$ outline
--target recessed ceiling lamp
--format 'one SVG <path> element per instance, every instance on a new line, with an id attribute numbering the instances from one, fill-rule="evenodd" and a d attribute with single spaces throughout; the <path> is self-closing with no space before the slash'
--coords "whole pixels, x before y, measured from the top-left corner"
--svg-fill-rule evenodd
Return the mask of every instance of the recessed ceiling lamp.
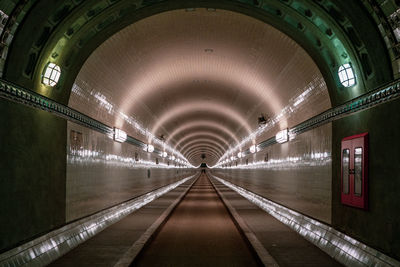
<path id="1" fill-rule="evenodd" d="M 45 68 L 42 75 L 42 82 L 44 85 L 53 87 L 58 83 L 61 73 L 61 68 L 57 65 L 54 63 L 48 63 Z"/>
<path id="2" fill-rule="evenodd" d="M 356 84 L 356 77 L 355 77 L 353 69 L 350 63 L 346 63 L 346 64 L 341 65 L 338 70 L 338 74 L 341 84 L 345 87 L 350 87 Z"/>

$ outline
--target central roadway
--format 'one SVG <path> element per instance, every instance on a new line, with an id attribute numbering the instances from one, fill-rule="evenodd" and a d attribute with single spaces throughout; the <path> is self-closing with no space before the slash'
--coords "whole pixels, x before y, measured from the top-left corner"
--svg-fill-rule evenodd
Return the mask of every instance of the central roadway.
<path id="1" fill-rule="evenodd" d="M 173 212 L 170 217 L 147 247 L 142 251 L 132 264 L 132 266 L 259 266 L 258 261 L 232 220 L 227 210 L 206 175 L 202 174 Z"/>

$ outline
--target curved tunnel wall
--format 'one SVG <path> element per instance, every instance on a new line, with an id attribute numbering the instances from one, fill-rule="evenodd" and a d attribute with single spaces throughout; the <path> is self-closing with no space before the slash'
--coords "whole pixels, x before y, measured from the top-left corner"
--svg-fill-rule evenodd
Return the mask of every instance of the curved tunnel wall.
<path id="1" fill-rule="evenodd" d="M 66 222 L 80 218 L 128 200 L 177 181 L 183 178 L 194 174 L 197 170 L 176 167 L 175 163 L 157 156 L 151 155 L 141 149 L 125 143 L 117 143 L 105 135 L 70 122 L 68 122 L 67 162 L 66 177 Z"/>
<path id="2" fill-rule="evenodd" d="M 186 109 L 172 117 L 173 123 L 160 124 L 169 139 L 168 130 L 190 126 L 181 136 L 173 135 L 178 143 L 201 130 L 210 130 L 203 126 L 216 124 L 230 130 L 239 141 L 246 136 L 243 125 L 228 125 L 226 114 L 215 108 L 214 114 L 223 120 L 217 123 L 206 117 L 199 122 L 209 122 L 193 128 L 198 118 L 190 116 L 191 112 L 187 107 L 194 109 L 198 102 L 186 102 L 213 96 L 213 107 L 228 105 L 253 128 L 257 128 L 255 118 L 259 111 L 274 109 L 269 106 L 271 102 L 276 108 L 270 114 L 275 123 L 255 139 L 242 144 L 243 149 L 255 142 L 260 142 L 274 135 L 283 128 L 291 127 L 326 110 L 331 107 L 326 84 L 315 64 L 303 49 L 283 34 L 251 18 L 227 11 L 210 12 L 205 10 L 191 12 L 176 10 L 147 18 L 120 31 L 96 49 L 83 66 L 75 81 L 69 101 L 70 106 L 100 121 L 123 128 L 129 134 L 143 139 L 143 135 L 121 115 L 122 111 L 152 128 L 176 106 L 183 105 Z M 331 216 L 331 129 L 330 125 L 300 136 L 288 145 L 274 145 L 269 153 L 272 160 L 284 161 L 281 165 L 288 164 L 287 158 L 299 158 L 299 169 L 279 167 L 265 170 L 232 172 L 224 175 L 255 186 L 259 185 L 264 195 L 276 201 L 329 223 Z M 67 165 L 67 215 L 70 212 L 68 189 L 72 192 L 91 180 L 92 166 L 83 166 L 76 171 Z M 190 158 L 193 154 L 198 158 L 204 153 L 210 158 L 218 152 L 204 141 L 186 152 Z M 329 154 L 319 168 L 307 168 L 307 164 L 313 165 L 319 159 L 311 159 L 312 154 Z M 232 88 L 218 88 L 211 82 L 227 79 L 232 78 L 227 82 Z M 256 32 L 257 42 L 247 42 L 246 32 Z M 240 83 L 231 73 L 239 73 L 238 68 L 244 72 L 239 80 L 248 80 L 248 84 Z M 239 31 L 226 28 L 227 25 L 240 23 L 245 28 Z M 197 81 L 198 76 L 207 81 L 201 84 L 186 83 L 186 79 Z M 170 37 L 165 34 L 170 27 L 180 32 Z M 118 169 L 110 169 L 109 177 L 122 175 Z M 205 53 L 203 47 L 211 46 L 214 50 L 211 55 Z M 263 155 L 259 153 L 249 161 L 260 161 Z M 97 185 L 91 184 L 87 191 L 96 192 Z M 215 77 L 206 68 L 211 68 L 220 74 Z M 207 23 L 199 22 L 202 16 L 208 17 Z M 215 34 L 202 30 L 213 27 Z M 231 49 L 238 53 L 229 56 Z M 223 138 L 220 129 L 215 133 Z M 278 55 L 278 51 L 284 50 L 284 55 Z M 254 55 L 263 56 L 256 61 Z M 188 26 L 180 26 L 184 20 Z M 185 82 L 185 87 L 180 84 L 181 79 Z M 208 101 L 201 103 L 207 108 Z M 233 43 L 225 47 L 224 42 Z M 257 80 L 262 80 L 263 84 L 257 84 Z M 268 78 L 274 73 L 275 79 Z M 131 191 L 125 189 L 123 195 Z M 78 189 L 74 195 L 80 196 Z M 104 189 L 99 191 L 106 192 L 106 183 Z M 241 50 L 250 52 L 241 54 Z M 147 31 L 154 33 L 148 36 Z M 235 95 L 232 101 L 230 95 Z M 85 179 L 78 179 L 86 175 Z"/>
<path id="3" fill-rule="evenodd" d="M 163 135 L 173 146 L 177 147 L 191 136 L 203 132 L 214 133 L 232 145 L 245 137 L 258 128 L 257 119 L 262 113 L 270 117 L 274 127 L 259 134 L 251 142 L 261 142 L 283 128 L 290 127 L 331 107 L 327 86 L 316 64 L 303 48 L 286 35 L 261 21 L 242 14 L 224 10 L 197 9 L 192 11 L 181 9 L 161 13 L 141 20 L 127 27 L 113 35 L 96 49 L 85 62 L 76 78 L 69 100 L 69 106 L 102 122 L 121 128 L 132 136 L 152 143 L 155 138 L 144 135 L 131 121 L 137 121 L 156 137 Z M 196 166 L 203 162 L 199 155 L 191 163 Z M 215 164 L 217 159 L 211 160 L 211 156 L 205 159 L 206 163 L 211 166 Z M 200 146 L 184 153 L 198 151 Z M 206 155 L 208 150 L 214 150 L 204 146 Z M 241 145 L 243 147 L 250 146 L 249 142 Z M 170 29 L 174 29 L 175 34 L 169 34 Z M 229 27 L 237 24 L 237 28 Z M 222 146 L 225 142 L 218 141 Z"/>
<path id="4" fill-rule="evenodd" d="M 233 163 L 230 167 L 219 169 L 210 169 L 211 174 L 226 179 L 231 182 L 247 189 L 266 198 L 307 215 L 330 224 L 332 208 L 331 202 L 332 194 L 332 163 L 331 159 L 332 139 L 332 127 L 330 123 L 302 134 L 298 136 L 293 140 L 284 144 L 275 144 L 255 154 L 252 154 Z"/>

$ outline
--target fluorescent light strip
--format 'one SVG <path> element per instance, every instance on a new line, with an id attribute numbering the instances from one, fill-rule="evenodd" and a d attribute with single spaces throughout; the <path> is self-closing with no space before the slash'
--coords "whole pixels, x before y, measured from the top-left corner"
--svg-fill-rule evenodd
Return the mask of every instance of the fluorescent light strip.
<path id="1" fill-rule="evenodd" d="M 34 240 L 0 255 L 0 266 L 18 266 L 26 264 L 37 266 L 44 266 L 65 254 L 77 246 L 95 235 L 107 227 L 117 222 L 133 212 L 196 176 L 196 174 L 171 184 L 150 192 L 144 195 L 118 205 L 62 227 Z"/>
<path id="2" fill-rule="evenodd" d="M 215 179 L 238 193 L 286 225 L 338 261 L 347 266 L 400 266 L 400 262 L 383 254 L 380 252 L 340 232 L 329 226 L 297 212 L 271 201 L 245 189 L 213 175 L 210 175 Z"/>
<path id="3" fill-rule="evenodd" d="M 273 118 L 265 125 L 257 129 L 252 133 L 248 136 L 243 139 L 239 144 L 225 152 L 225 154 L 220 158 L 215 167 L 220 166 L 225 158 L 229 159 L 229 155 L 235 155 L 237 151 L 244 147 L 247 143 L 252 141 L 266 132 L 266 131 L 271 129 L 285 116 L 288 118 L 295 112 L 299 109 L 301 105 L 305 104 L 311 95 L 315 95 L 325 90 L 326 85 L 323 78 L 316 78 L 307 85 L 305 90 L 299 95 L 289 100 L 289 105 L 282 109 L 280 113 Z M 257 151 L 253 152 L 250 153 L 259 152 Z"/>
<path id="4" fill-rule="evenodd" d="M 139 168 L 149 168 L 147 167 L 156 168 L 188 168 L 188 166 L 175 166 L 171 163 L 170 165 L 160 162 L 158 163 L 141 159 L 136 160 L 131 157 L 126 157 L 118 155 L 112 154 L 107 154 L 102 151 L 91 150 L 85 149 L 80 149 L 78 150 L 70 150 L 70 152 L 67 156 L 67 162 L 71 164 L 80 164 L 78 163 L 87 164 L 93 164 L 108 165 L 116 167 Z"/>
<path id="5" fill-rule="evenodd" d="M 82 88 L 75 83 L 74 82 L 71 92 L 75 94 L 80 98 L 84 98 L 88 101 L 91 101 L 89 97 L 94 98 L 95 102 L 97 102 L 99 106 L 107 111 L 110 115 L 114 115 L 119 116 L 126 122 L 141 134 L 156 144 L 160 146 L 165 150 L 169 151 L 172 154 L 176 154 L 177 158 L 181 158 L 184 164 L 188 167 L 195 167 L 190 164 L 186 158 L 178 151 L 174 149 L 163 141 L 158 138 L 152 134 L 149 130 L 141 125 L 136 119 L 131 116 L 127 115 L 121 111 L 116 110 L 115 105 L 108 100 L 106 96 L 94 90 L 88 91 Z"/>
<path id="6" fill-rule="evenodd" d="M 272 158 L 267 161 L 262 160 L 260 161 L 250 162 L 247 164 L 240 164 L 236 165 L 236 164 L 232 162 L 231 166 L 227 165 L 218 167 L 218 168 L 229 169 L 261 169 L 282 170 L 297 169 L 300 167 L 321 166 L 325 166 L 331 163 L 331 154 L 327 152 L 319 153 L 318 151 L 317 153 L 313 152 L 310 156 L 302 157 L 301 156 L 295 157 L 278 158 L 276 159 Z M 217 167 L 210 167 L 211 169 Z"/>

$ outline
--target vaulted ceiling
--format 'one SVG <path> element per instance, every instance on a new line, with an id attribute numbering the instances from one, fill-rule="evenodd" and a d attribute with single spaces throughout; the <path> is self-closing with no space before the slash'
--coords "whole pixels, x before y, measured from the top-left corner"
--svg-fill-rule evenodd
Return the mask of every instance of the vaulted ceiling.
<path id="1" fill-rule="evenodd" d="M 399 40 L 397 33 L 398 5 L 391 2 L 331 0 L 267 0 L 203 0 L 199 1 L 181 0 L 40 0 L 12 1 L 0 1 L 0 78 L 29 89 L 61 103 L 69 105 L 112 126 L 120 127 L 144 142 L 162 143 L 159 137 L 182 152 L 196 165 L 205 153 L 208 165 L 213 165 L 220 156 L 232 147 L 257 128 L 257 118 L 262 113 L 278 121 L 274 127 L 241 145 L 239 149 L 245 149 L 252 143 L 256 143 L 272 136 L 280 129 L 291 126 L 324 110 L 331 105 L 335 106 L 362 94 L 398 76 Z M 338 67 L 346 63 L 352 63 L 358 83 L 348 91 L 341 85 L 338 76 Z M 62 71 L 60 81 L 53 89 L 42 83 L 42 73 L 49 62 L 59 65 Z"/>
<path id="2" fill-rule="evenodd" d="M 290 100 L 299 95 L 312 85 L 319 84 L 319 95 L 312 101 L 316 105 L 297 120 L 303 120 L 330 107 L 329 97 L 321 74 L 310 56 L 289 37 L 271 26 L 249 16 L 229 11 L 200 8 L 164 12 L 141 20 L 125 28 L 111 37 L 94 51 L 83 66 L 76 79 L 69 105 L 99 120 L 124 129 L 128 134 L 144 139 L 132 125 L 126 123 L 121 113 L 133 119 L 157 137 L 163 136 L 167 143 L 182 153 L 194 166 L 204 161 L 211 166 L 230 148 L 258 128 L 257 119 L 262 113 L 272 118 L 276 116 L 289 104 Z M 277 130 L 291 125 L 287 115 L 280 119 Z M 145 141 L 152 143 L 150 139 Z"/>

